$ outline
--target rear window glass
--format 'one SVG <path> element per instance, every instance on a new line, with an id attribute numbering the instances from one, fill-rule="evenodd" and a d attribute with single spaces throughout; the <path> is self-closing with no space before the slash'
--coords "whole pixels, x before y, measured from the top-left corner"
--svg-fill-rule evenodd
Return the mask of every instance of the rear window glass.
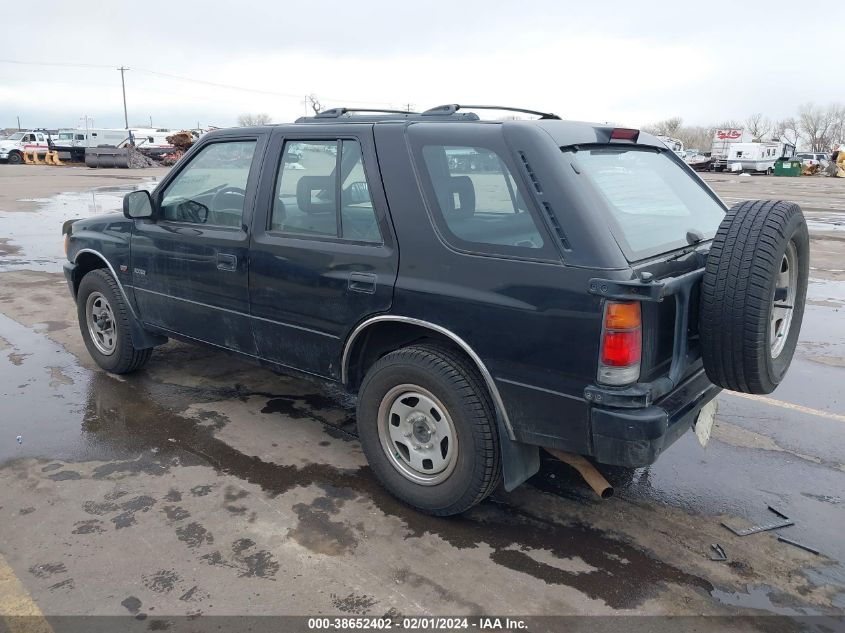
<path id="1" fill-rule="evenodd" d="M 642 148 L 597 147 L 567 150 L 581 175 L 587 179 L 598 193 L 608 211 L 614 236 L 628 259 L 634 261 L 688 245 L 687 232 L 700 235 L 704 240 L 713 238 L 725 212 L 721 206 L 699 182 L 663 152 Z"/>

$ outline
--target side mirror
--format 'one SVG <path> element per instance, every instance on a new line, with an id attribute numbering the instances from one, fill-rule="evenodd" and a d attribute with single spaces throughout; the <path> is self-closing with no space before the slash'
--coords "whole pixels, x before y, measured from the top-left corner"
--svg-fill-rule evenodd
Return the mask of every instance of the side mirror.
<path id="1" fill-rule="evenodd" d="M 126 194 L 123 199 L 123 210 L 124 216 L 130 219 L 150 218 L 153 214 L 153 206 L 151 197 L 149 192 L 145 190 L 137 190 Z"/>

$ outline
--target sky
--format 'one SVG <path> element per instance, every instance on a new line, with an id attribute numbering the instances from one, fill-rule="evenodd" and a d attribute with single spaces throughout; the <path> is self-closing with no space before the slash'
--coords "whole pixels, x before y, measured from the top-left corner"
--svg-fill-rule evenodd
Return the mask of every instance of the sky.
<path id="1" fill-rule="evenodd" d="M 432 3 L 371 0 L 182 1 L 0 0 L 0 26 L 5 44 L 0 50 L 0 128 L 21 126 L 54 128 L 82 126 L 86 114 L 92 127 L 124 127 L 119 66 L 124 66 L 129 126 L 182 127 L 232 126 L 243 113 L 268 113 L 274 122 L 287 122 L 306 113 L 305 95 L 315 94 L 323 107 L 347 106 L 425 109 L 443 103 L 493 103 L 553 112 L 565 118 L 639 126 L 677 115 L 688 125 L 706 125 L 761 112 L 773 119 L 794 115 L 801 103 L 845 102 L 841 42 L 845 3 L 822 0 L 805 10 L 793 1 L 737 2 L 726 4 L 680 1 L 474 1 Z"/>

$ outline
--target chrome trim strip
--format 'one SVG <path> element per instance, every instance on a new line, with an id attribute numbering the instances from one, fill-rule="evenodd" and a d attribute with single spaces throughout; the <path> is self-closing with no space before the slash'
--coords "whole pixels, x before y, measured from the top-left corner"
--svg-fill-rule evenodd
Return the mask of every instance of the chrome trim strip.
<path id="1" fill-rule="evenodd" d="M 138 286 L 134 286 L 135 290 L 159 296 L 177 301 L 180 301 L 207 308 L 221 311 L 251 319 L 259 320 L 282 326 L 299 330 L 334 339 L 339 339 L 339 337 L 334 335 L 309 328 L 288 323 L 265 318 L 234 310 L 172 295 L 148 289 Z"/>
<path id="2" fill-rule="evenodd" d="M 128 296 L 116 272 L 111 264 L 103 254 L 96 250 L 88 248 L 83 248 L 75 253 L 73 263 L 76 264 L 76 261 L 80 254 L 87 252 L 97 256 L 105 263 L 118 286 L 125 304 L 127 305 L 133 318 L 138 319 L 134 309 L 133 305 L 129 300 Z"/>
<path id="3" fill-rule="evenodd" d="M 582 397 L 575 396 L 561 392 L 548 389 L 499 377 L 496 377 L 496 380 L 516 386 L 539 391 L 560 397 L 571 399 L 582 402 L 586 400 Z"/>
<path id="4" fill-rule="evenodd" d="M 357 326 L 348 337 L 343 350 L 341 372 L 341 383 L 346 386 L 348 382 L 348 365 L 351 348 L 359 334 L 374 323 L 388 321 L 406 323 L 423 327 L 437 332 L 449 338 L 465 351 L 475 364 L 486 384 L 493 399 L 497 414 L 500 415 L 511 440 L 516 439 L 499 391 L 492 376 L 480 358 L 464 340 L 449 330 L 436 324 L 410 317 L 391 315 L 380 315 L 369 318 Z"/>

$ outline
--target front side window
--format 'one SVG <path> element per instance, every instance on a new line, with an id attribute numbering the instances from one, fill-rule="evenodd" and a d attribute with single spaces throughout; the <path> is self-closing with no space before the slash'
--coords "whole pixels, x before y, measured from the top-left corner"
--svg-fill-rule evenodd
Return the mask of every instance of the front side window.
<path id="1" fill-rule="evenodd" d="M 467 146 L 423 145 L 422 155 L 431 184 L 439 216 L 446 231 L 446 239 L 462 249 L 476 251 L 527 256 L 538 256 L 538 251 L 544 247 L 544 239 L 510 170 L 500 156 L 491 149 Z"/>
<path id="2" fill-rule="evenodd" d="M 241 227 L 247 183 L 256 145 L 256 141 L 216 142 L 204 147 L 174 179 L 165 192 L 161 203 L 162 217 L 167 220 L 219 226 Z"/>
<path id="3" fill-rule="evenodd" d="M 598 192 L 610 216 L 612 232 L 630 262 L 689 245 L 688 234 L 703 239 L 713 238 L 725 213 L 723 209 L 698 180 L 663 152 L 644 148 L 625 148 L 613 146 L 580 149 L 576 151 L 566 150 L 579 172 Z"/>
<path id="4" fill-rule="evenodd" d="M 364 169 L 361 147 L 356 140 L 330 140 L 326 141 L 290 141 L 285 143 L 274 199 L 270 226 L 271 230 L 292 234 L 340 238 L 352 241 L 381 243 L 381 236 Z"/>

